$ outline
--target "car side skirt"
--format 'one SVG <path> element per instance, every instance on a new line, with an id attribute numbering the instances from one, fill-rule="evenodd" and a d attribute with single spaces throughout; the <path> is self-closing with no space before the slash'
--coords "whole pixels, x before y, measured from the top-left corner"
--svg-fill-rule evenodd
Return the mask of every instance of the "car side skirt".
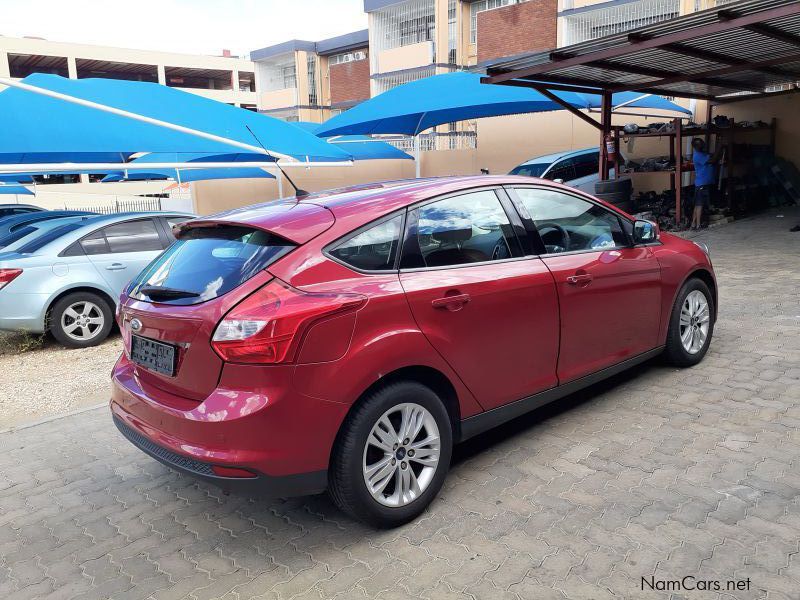
<path id="1" fill-rule="evenodd" d="M 460 422 L 460 436 L 458 441 L 464 441 L 468 439 L 543 406 L 624 371 L 657 356 L 663 352 L 665 346 L 661 346 L 591 374 L 511 403 L 467 418 Z"/>

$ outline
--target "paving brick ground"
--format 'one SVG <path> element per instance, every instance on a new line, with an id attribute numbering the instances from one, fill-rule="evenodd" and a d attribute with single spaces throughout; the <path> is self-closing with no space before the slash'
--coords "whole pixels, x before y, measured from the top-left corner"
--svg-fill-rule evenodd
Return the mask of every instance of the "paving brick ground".
<path id="1" fill-rule="evenodd" d="M 613 598 L 800 598 L 800 233 L 789 233 L 800 212 L 785 211 L 785 219 L 770 214 L 705 233 L 721 282 L 721 314 L 711 352 L 699 367 L 681 372 L 653 362 L 462 446 L 440 498 L 418 522 L 392 531 L 375 532 L 338 513 L 324 496 L 271 503 L 232 497 L 173 473 L 133 448 L 115 431 L 106 410 L 97 410 L 0 436 L 0 598 L 186 598 L 199 599 L 364 598 L 594 599 Z M 750 591 L 716 592 L 653 592 L 642 588 L 642 577 L 665 581 L 687 576 L 723 582 L 750 579 Z"/>

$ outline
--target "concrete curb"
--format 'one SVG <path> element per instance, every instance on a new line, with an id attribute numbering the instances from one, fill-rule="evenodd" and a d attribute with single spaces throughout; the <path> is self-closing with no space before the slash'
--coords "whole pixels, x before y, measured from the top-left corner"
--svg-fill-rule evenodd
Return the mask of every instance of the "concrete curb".
<path id="1" fill-rule="evenodd" d="M 60 419 L 99 409 L 108 406 L 108 400 L 102 403 L 80 408 L 75 410 L 60 414 L 42 418 L 34 421 L 17 425 L 2 429 L 0 429 L 0 435 L 15 432 L 47 423 Z"/>

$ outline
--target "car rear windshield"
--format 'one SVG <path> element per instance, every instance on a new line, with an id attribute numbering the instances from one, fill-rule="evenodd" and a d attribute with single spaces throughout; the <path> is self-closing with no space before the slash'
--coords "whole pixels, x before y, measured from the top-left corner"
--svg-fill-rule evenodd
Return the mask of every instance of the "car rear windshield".
<path id="1" fill-rule="evenodd" d="M 0 248 L 4 248 L 18 241 L 32 233 L 36 232 L 38 228 L 31 226 L 26 226 L 18 229 L 12 230 L 12 232 L 5 236 L 0 238 Z"/>
<path id="2" fill-rule="evenodd" d="M 34 234 L 33 238 L 22 246 L 16 251 L 22 254 L 31 254 L 39 250 L 45 246 L 65 235 L 82 227 L 85 223 L 78 221 L 60 226 L 53 229 L 39 229 L 40 233 Z"/>
<path id="3" fill-rule="evenodd" d="M 179 239 L 149 265 L 132 283 L 129 290 L 131 296 L 140 300 L 179 305 L 197 304 L 223 295 L 245 282 L 296 247 L 290 242 L 262 230 L 236 226 L 219 226 L 207 228 L 202 227 L 190 229 L 182 234 Z"/>
<path id="4" fill-rule="evenodd" d="M 525 164 L 515 167 L 510 173 L 510 175 L 519 175 L 533 177 L 541 177 L 545 170 L 553 163 L 539 163 L 535 164 Z"/>

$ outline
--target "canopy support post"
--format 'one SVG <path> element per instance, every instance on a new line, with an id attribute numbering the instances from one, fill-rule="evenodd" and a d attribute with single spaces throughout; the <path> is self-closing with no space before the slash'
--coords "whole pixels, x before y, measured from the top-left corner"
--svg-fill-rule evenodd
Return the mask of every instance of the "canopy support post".
<path id="1" fill-rule="evenodd" d="M 611 134 L 612 97 L 612 93 L 607 90 L 603 90 L 601 96 L 601 110 L 600 133 L 600 153 L 599 176 L 601 181 L 608 181 L 610 169 L 609 155 L 606 149 L 606 142 Z"/>
<path id="2" fill-rule="evenodd" d="M 421 157 L 420 138 L 418 132 L 414 137 L 414 150 L 415 172 L 415 176 L 418 180 L 421 176 Z"/>
<path id="3" fill-rule="evenodd" d="M 278 189 L 279 199 L 283 199 L 284 195 L 283 188 L 283 177 L 282 173 L 278 172 L 276 175 Z"/>

